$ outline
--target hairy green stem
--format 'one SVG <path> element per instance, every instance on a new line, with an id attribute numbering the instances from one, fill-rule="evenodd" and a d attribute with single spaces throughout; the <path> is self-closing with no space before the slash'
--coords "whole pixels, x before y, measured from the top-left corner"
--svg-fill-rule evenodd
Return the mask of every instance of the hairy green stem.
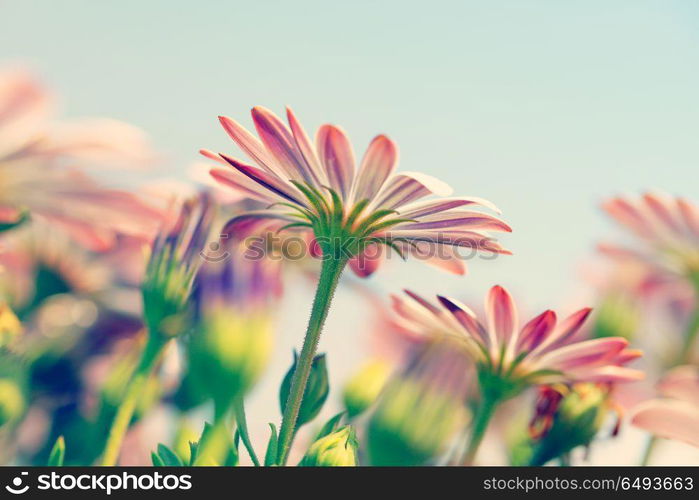
<path id="1" fill-rule="evenodd" d="M 110 429 L 101 464 L 105 466 L 114 466 L 117 462 L 123 440 L 132 418 L 135 409 L 151 374 L 152 370 L 166 343 L 160 338 L 150 334 L 138 364 L 127 386 L 124 396 L 119 405 Z"/>
<path id="2" fill-rule="evenodd" d="M 333 258 L 326 256 L 323 261 L 310 318 L 301 352 L 292 378 L 290 390 L 283 416 L 279 436 L 277 462 L 279 466 L 286 463 L 293 439 L 299 411 L 322 330 L 323 325 L 327 316 L 334 292 L 337 286 L 341 274 L 347 262 L 347 258 Z"/>
<path id="3" fill-rule="evenodd" d="M 461 463 L 464 465 L 472 465 L 474 461 L 479 448 L 486 433 L 489 424 L 494 414 L 502 399 L 494 395 L 485 392 L 475 413 L 471 428 L 470 440 L 462 459 Z"/>

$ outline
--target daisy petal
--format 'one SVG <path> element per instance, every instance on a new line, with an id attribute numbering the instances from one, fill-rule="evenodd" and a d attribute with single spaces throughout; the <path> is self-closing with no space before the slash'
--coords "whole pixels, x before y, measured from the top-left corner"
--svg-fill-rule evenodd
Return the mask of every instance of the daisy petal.
<path id="1" fill-rule="evenodd" d="M 451 188 L 441 181 L 428 175 L 417 173 L 403 172 L 392 177 L 392 178 L 377 195 L 377 201 L 371 205 L 375 208 L 396 209 L 406 204 L 432 194 L 440 196 L 448 196 L 451 192 Z"/>
<path id="2" fill-rule="evenodd" d="M 577 379 L 593 383 L 606 383 L 633 382 L 642 380 L 646 377 L 642 371 L 622 366 L 610 365 L 606 365 L 590 369 L 581 370 L 579 374 L 574 370 L 567 373 L 573 381 Z"/>
<path id="3" fill-rule="evenodd" d="M 557 317 L 553 310 L 548 310 L 531 320 L 523 327 L 519 337 L 517 349 L 523 351 L 529 351 L 535 348 L 548 336 L 555 326 Z"/>
<path id="4" fill-rule="evenodd" d="M 298 181 L 314 184 L 314 180 L 303 157 L 296 147 L 296 143 L 292 134 L 281 120 L 271 110 L 258 106 L 252 109 L 252 115 L 258 134 L 264 144 L 284 170 L 289 178 Z"/>
<path id="5" fill-rule="evenodd" d="M 373 139 L 366 152 L 364 157 L 358 174 L 356 190 L 354 196 L 355 201 L 367 199 L 371 200 L 379 191 L 388 177 L 393 173 L 398 161 L 398 152 L 395 143 L 382 134 Z"/>
<path id="6" fill-rule="evenodd" d="M 624 349 L 628 344 L 628 340 L 618 337 L 609 337 L 584 341 L 571 344 L 551 351 L 540 358 L 541 366 L 545 366 L 563 371 L 567 371 L 579 368 L 585 366 L 598 366 L 612 358 Z"/>
<path id="7" fill-rule="evenodd" d="M 494 333 L 499 345 L 507 345 L 511 338 L 515 335 L 515 331 L 518 325 L 517 311 L 512 298 L 508 292 L 502 286 L 493 286 L 486 299 L 486 310 L 489 331 Z"/>
<path id="8" fill-rule="evenodd" d="M 550 351 L 570 341 L 580 329 L 590 314 L 592 310 L 591 308 L 583 308 L 564 319 L 553 332 L 548 337 L 544 342 L 542 342 L 536 350 L 537 353 L 542 353 Z"/>
<path id="9" fill-rule="evenodd" d="M 330 187 L 338 193 L 344 201 L 347 199 L 354 179 L 355 165 L 354 155 L 349 141 L 344 132 L 339 128 L 332 125 L 322 125 L 317 133 L 316 142 L 320 159 L 327 173 Z"/>
<path id="10" fill-rule="evenodd" d="M 631 420 L 632 424 L 661 437 L 683 441 L 699 448 L 699 441 L 699 407 L 683 401 L 667 400 L 650 400 L 638 406 Z"/>
<path id="11" fill-rule="evenodd" d="M 287 117 L 294 139 L 299 150 L 307 164 L 308 168 L 317 184 L 321 186 L 328 183 L 327 178 L 318 160 L 313 146 L 308 136 L 291 109 L 287 106 Z"/>
<path id="12" fill-rule="evenodd" d="M 699 211 L 690 203 L 683 199 L 678 199 L 677 203 L 681 214 L 683 219 L 688 227 L 695 237 L 699 237 Z"/>
<path id="13" fill-rule="evenodd" d="M 212 178 L 221 184 L 231 187 L 244 194 L 258 200 L 268 203 L 273 203 L 277 200 L 269 195 L 269 191 L 257 182 L 239 172 L 215 168 L 210 170 L 210 174 Z"/>
<path id="14" fill-rule="evenodd" d="M 491 209 L 497 213 L 500 213 L 496 206 L 484 199 L 472 197 L 466 198 L 458 198 L 429 200 L 417 202 L 402 206 L 400 213 L 402 217 L 410 219 L 415 219 L 467 205 L 480 205 Z"/>
<path id="15" fill-rule="evenodd" d="M 490 339 L 487 330 L 477 320 L 474 313 L 465 305 L 454 299 L 443 296 L 437 296 L 440 302 L 475 340 L 487 347 L 493 345 L 493 339 Z"/>
<path id="16" fill-rule="evenodd" d="M 411 223 L 413 222 L 405 223 L 395 226 L 396 229 L 417 230 L 461 228 L 480 230 L 488 231 L 486 230 L 511 232 L 512 230 L 510 226 L 495 217 L 485 214 L 477 212 L 461 211 L 448 211 L 443 213 L 422 217 L 419 222 Z"/>
<path id="17" fill-rule="evenodd" d="M 236 169 L 251 179 L 267 189 L 285 199 L 300 205 L 305 206 L 299 199 L 295 196 L 293 187 L 287 184 L 279 178 L 273 175 L 269 174 L 258 168 L 248 165 L 246 165 L 231 157 L 221 154 L 220 156 Z"/>
<path id="18" fill-rule="evenodd" d="M 283 172 L 277 166 L 273 159 L 259 140 L 233 119 L 223 116 L 219 116 L 219 120 L 225 130 L 241 149 L 261 167 L 268 173 L 281 177 L 285 177 Z"/>
<path id="19" fill-rule="evenodd" d="M 667 373 L 662 379 L 658 385 L 658 389 L 663 395 L 687 401 L 695 405 L 699 408 L 699 368 L 687 365 L 676 368 Z"/>

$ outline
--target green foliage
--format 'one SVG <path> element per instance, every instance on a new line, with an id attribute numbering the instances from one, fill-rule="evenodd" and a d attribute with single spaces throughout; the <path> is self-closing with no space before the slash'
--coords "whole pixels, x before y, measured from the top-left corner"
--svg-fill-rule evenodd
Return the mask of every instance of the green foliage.
<path id="1" fill-rule="evenodd" d="M 271 432 L 266 451 L 264 462 L 264 466 L 273 466 L 277 464 L 277 459 L 278 437 L 276 427 L 273 423 L 269 423 L 270 428 Z"/>
<path id="2" fill-rule="evenodd" d="M 65 442 L 63 436 L 59 436 L 54 445 L 50 453 L 47 465 L 49 466 L 58 467 L 63 466 L 64 462 L 65 452 Z"/>
<path id="3" fill-rule="evenodd" d="M 382 394 L 368 424 L 366 441 L 371 464 L 381 466 L 414 466 L 426 464 L 443 450 L 449 441 L 466 423 L 466 413 L 463 402 L 455 399 L 449 394 L 436 391 L 418 379 L 409 377 L 399 378 L 391 381 Z"/>

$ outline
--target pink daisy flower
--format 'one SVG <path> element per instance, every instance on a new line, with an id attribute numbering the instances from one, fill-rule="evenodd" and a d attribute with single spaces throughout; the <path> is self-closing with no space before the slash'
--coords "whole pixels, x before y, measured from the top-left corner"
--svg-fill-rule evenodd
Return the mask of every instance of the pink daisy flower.
<path id="1" fill-rule="evenodd" d="M 490 231 L 511 231 L 510 227 L 497 217 L 475 209 L 497 210 L 491 203 L 476 197 L 444 198 L 451 194 L 451 188 L 439 180 L 421 173 L 409 172 L 396 173 L 398 151 L 395 143 L 382 134 L 374 138 L 357 168 L 352 147 L 345 133 L 335 125 L 322 125 L 312 142 L 291 110 L 287 109 L 288 126 L 269 110 L 255 106 L 252 115 L 259 139 L 229 117 L 219 117 L 224 129 L 255 164 L 250 164 L 228 155 L 203 150 L 201 154 L 223 165 L 210 173 L 217 181 L 268 205 L 267 209 L 248 213 L 231 221 L 226 230 L 292 229 L 307 234 L 312 252 L 319 254 L 337 253 L 340 245 L 351 268 L 361 277 L 372 274 L 387 254 L 386 246 L 402 255 L 415 254 L 459 275 L 466 271 L 457 249 L 465 247 L 480 252 L 509 253 L 490 237 Z M 438 199 L 424 199 L 434 194 Z"/>
<path id="2" fill-rule="evenodd" d="M 658 194 L 645 193 L 641 198 L 618 197 L 607 201 L 603 206 L 606 213 L 623 226 L 642 242 L 644 248 L 640 250 L 630 249 L 614 245 L 600 245 L 601 251 L 611 256 L 641 261 L 647 264 L 654 265 L 678 274 L 696 277 L 699 273 L 699 209 L 692 203 L 682 198 L 674 198 Z"/>
<path id="3" fill-rule="evenodd" d="M 632 424 L 661 437 L 685 442 L 699 448 L 699 367 L 686 365 L 674 369 L 665 375 L 658 386 L 659 391 L 665 398 L 646 401 L 637 407 L 632 417 Z"/>
<path id="4" fill-rule="evenodd" d="M 408 291 L 408 298 L 393 297 L 393 307 L 396 313 L 395 325 L 411 336 L 449 335 L 463 340 L 463 344 L 477 364 L 481 378 L 495 379 L 507 382 L 511 391 L 517 393 L 526 386 L 564 381 L 608 382 L 636 380 L 642 378 L 642 372 L 623 366 L 641 355 L 638 351 L 627 349 L 628 341 L 619 337 L 579 340 L 577 335 L 591 310 L 585 307 L 559 322 L 555 311 L 547 310 L 521 326 L 514 300 L 503 287 L 493 286 L 486 299 L 486 320 L 483 324 L 469 308 L 454 299 L 438 295 L 438 302 L 432 303 Z"/>

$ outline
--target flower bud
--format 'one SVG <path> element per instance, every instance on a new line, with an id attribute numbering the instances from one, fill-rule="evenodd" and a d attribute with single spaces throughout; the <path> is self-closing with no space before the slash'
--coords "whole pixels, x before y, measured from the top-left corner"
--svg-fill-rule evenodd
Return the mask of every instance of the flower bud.
<path id="1" fill-rule="evenodd" d="M 4 378 L 0 380 L 0 427 L 9 422 L 16 420 L 21 417 L 25 409 L 26 404 L 22 389 L 14 379 Z"/>
<path id="2" fill-rule="evenodd" d="M 317 440 L 310 447 L 298 466 L 317 467 L 326 467 L 357 466 L 357 443 L 354 431 L 351 426 L 345 426 Z"/>
<path id="3" fill-rule="evenodd" d="M 267 363 L 272 345 L 272 326 L 270 318 L 253 312 L 245 314 L 221 307 L 214 310 L 209 310 L 206 316 L 201 319 L 192 335 L 189 348 L 190 372 L 194 386 L 203 393 L 209 395 L 220 409 L 228 408 L 233 401 L 247 392 L 258 379 Z"/>
<path id="4" fill-rule="evenodd" d="M 181 334 L 187 327 L 186 314 L 193 282 L 197 270 L 202 261 L 200 254 L 208 238 L 215 213 L 214 206 L 209 196 L 203 194 L 184 203 L 177 220 L 172 228 L 159 234 L 153 243 L 148 261 L 142 290 L 145 322 L 151 335 L 161 335 L 166 339 Z"/>
<path id="5" fill-rule="evenodd" d="M 528 461 L 530 465 L 542 465 L 553 459 L 563 456 L 579 446 L 588 446 L 593 440 L 599 431 L 612 406 L 610 400 L 608 387 L 597 384 L 587 383 L 578 383 L 569 388 L 565 388 L 558 391 L 543 390 L 543 398 L 554 397 L 555 403 L 551 405 L 543 404 L 540 397 L 538 408 L 549 408 L 546 412 L 538 412 L 531 424 L 536 425 L 536 421 L 548 420 L 546 425 L 541 426 L 540 432 L 534 433 L 531 445 L 531 457 Z M 554 396 L 551 392 L 559 392 L 559 396 Z"/>
<path id="6" fill-rule="evenodd" d="M 411 466 L 422 465 L 443 451 L 455 435 L 466 423 L 465 399 L 469 381 L 468 370 L 468 359 L 450 341 L 438 340 L 426 346 L 408 365 L 402 372 L 389 381 L 378 399 L 377 406 L 369 422 L 367 441 L 370 461 L 374 465 Z"/>
<path id="7" fill-rule="evenodd" d="M 390 374 L 390 366 L 387 362 L 377 359 L 367 363 L 349 380 L 345 386 L 343 394 L 343 400 L 347 413 L 348 417 L 352 418 L 364 412 L 375 402 L 384 386 Z"/>
<path id="8" fill-rule="evenodd" d="M 329 385 L 325 353 L 314 356 L 310 373 L 299 411 L 296 426 L 298 428 L 314 419 L 320 412 L 329 394 Z M 281 411 L 283 415 L 286 406 L 290 390 L 292 379 L 297 366 L 297 354 L 294 352 L 294 361 L 291 367 L 287 373 L 280 387 L 280 401 Z"/>
<path id="9" fill-rule="evenodd" d="M 243 396 L 259 378 L 268 361 L 273 339 L 273 316 L 271 312 L 272 300 L 278 296 L 280 288 L 279 267 L 268 261 L 249 259 L 232 248 L 228 260 L 217 262 L 206 262 L 200 269 L 195 281 L 192 297 L 194 316 L 194 326 L 189 345 L 189 372 L 195 392 L 200 392 L 213 398 L 218 410 L 225 411 L 236 398 Z"/>

